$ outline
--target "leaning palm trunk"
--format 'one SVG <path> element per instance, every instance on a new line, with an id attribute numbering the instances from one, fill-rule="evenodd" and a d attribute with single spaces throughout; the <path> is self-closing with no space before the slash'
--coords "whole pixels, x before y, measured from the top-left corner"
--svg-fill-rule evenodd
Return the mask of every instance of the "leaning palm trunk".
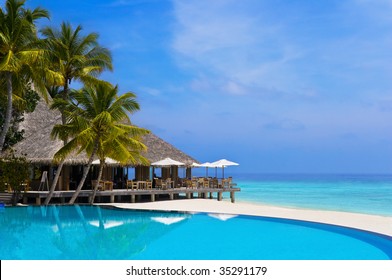
<path id="1" fill-rule="evenodd" d="M 12 83 L 12 73 L 7 71 L 6 75 L 7 87 L 7 105 L 5 118 L 3 126 L 3 129 L 0 135 L 0 152 L 3 148 L 6 136 L 10 126 L 12 115 L 12 90 L 13 92 Z"/>
<path id="2" fill-rule="evenodd" d="M 56 175 L 51 185 L 51 187 L 48 195 L 44 202 L 44 205 L 48 205 L 52 197 L 56 186 L 61 172 L 64 164 L 65 160 L 62 160 L 59 165 L 56 172 Z"/>
<path id="3" fill-rule="evenodd" d="M 44 205 L 48 205 L 53 195 L 54 191 L 59 179 L 65 160 L 63 160 L 59 165 L 56 172 L 56 175 L 52 183 L 49 194 L 45 200 Z M 67 79 L 64 85 L 62 96 L 63 99 L 66 100 L 68 96 L 68 81 Z M 64 113 L 63 110 L 60 110 L 61 116 L 62 124 L 65 125 L 67 121 Z M 63 141 L 63 145 L 64 147 L 67 143 L 68 142 L 67 139 Z M 63 185 L 65 185 L 66 179 L 67 178 L 63 177 Z"/>
<path id="4" fill-rule="evenodd" d="M 99 174 L 98 173 L 97 183 L 94 187 L 93 195 L 92 195 L 90 203 L 92 205 L 94 202 L 96 194 L 99 184 L 100 180 L 101 181 L 103 170 L 104 165 L 104 161 L 100 161 Z"/>
<path id="5" fill-rule="evenodd" d="M 78 186 L 70 201 L 69 200 L 69 204 L 74 204 L 75 201 L 77 197 L 78 197 L 81 190 L 87 177 L 89 171 L 93 161 L 94 157 L 98 150 L 99 140 L 98 136 L 95 140 L 94 147 L 94 148 L 91 154 L 87 165 L 84 169 L 83 171 L 83 175 L 81 181 L 80 181 Z"/>

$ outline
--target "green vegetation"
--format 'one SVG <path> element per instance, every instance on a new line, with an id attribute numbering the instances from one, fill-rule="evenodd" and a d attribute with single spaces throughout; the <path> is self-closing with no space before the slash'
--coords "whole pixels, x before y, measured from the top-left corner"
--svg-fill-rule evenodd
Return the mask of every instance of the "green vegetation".
<path id="1" fill-rule="evenodd" d="M 23 113 L 33 112 L 39 100 L 39 95 L 35 91 L 31 89 L 31 84 L 26 82 L 26 87 L 21 98 L 17 96 L 15 106 L 13 106 L 12 116 L 10 126 L 7 134 L 5 140 L 3 148 L 5 150 L 11 147 L 23 139 L 24 130 L 19 130 L 18 124 L 24 120 Z M 6 108 L 6 94 L 0 94 L 0 127 L 2 127 L 4 123 Z M 5 88 L 1 86 L 0 92 L 5 90 Z"/>
<path id="2" fill-rule="evenodd" d="M 51 135 L 56 138 L 63 139 L 70 136 L 70 141 L 61 148 L 55 155 L 56 160 L 62 161 L 73 152 L 79 153 L 85 151 L 89 157 L 88 163 L 84 170 L 82 178 L 77 188 L 75 193 L 71 199 L 70 204 L 74 203 L 83 185 L 95 156 L 100 155 L 103 161 L 107 156 L 125 163 L 138 163 L 143 158 L 136 153 L 147 148 L 139 141 L 139 137 L 149 132 L 148 131 L 131 125 L 127 113 L 133 113 L 139 109 L 139 105 L 135 100 L 135 95 L 132 93 L 126 93 L 120 96 L 117 95 L 117 87 L 100 83 L 92 87 L 84 87 L 82 90 L 71 92 L 69 100 L 56 99 L 52 108 L 61 109 L 66 117 L 67 121 L 65 125 L 61 124 L 54 127 Z"/>
<path id="3" fill-rule="evenodd" d="M 25 157 L 19 157 L 14 154 L 12 150 L 6 157 L 0 159 L 0 170 L 1 174 L 0 179 L 0 185 L 2 189 L 0 191 L 4 191 L 5 187 L 11 189 L 13 193 L 13 205 L 17 205 L 16 204 L 20 197 L 21 192 L 25 189 L 26 185 L 25 184 L 29 177 L 29 164 Z"/>
<path id="4" fill-rule="evenodd" d="M 59 85 L 48 85 L 47 88 L 50 95 L 53 99 L 61 99 L 65 101 L 69 100 L 70 85 L 73 80 L 80 81 L 86 85 L 93 85 L 103 82 L 96 78 L 99 74 L 105 70 L 112 70 L 112 59 L 109 50 L 100 46 L 97 41 L 99 36 L 95 33 L 90 33 L 85 36 L 81 34 L 82 27 L 78 26 L 74 30 L 69 23 L 63 22 L 59 29 L 48 27 L 40 30 L 44 37 L 44 47 L 46 51 L 46 58 L 50 71 L 62 77 L 62 83 Z M 59 163 L 56 174 L 51 186 L 49 194 L 44 203 L 46 206 L 50 201 L 59 179 L 65 159 Z M 58 107 L 62 116 L 62 124 L 66 126 L 67 120 L 62 108 Z M 68 135 L 63 134 L 61 139 L 65 146 L 68 141 Z"/>
<path id="5" fill-rule="evenodd" d="M 72 153 L 86 152 L 89 158 L 88 165 L 84 170 L 82 178 L 70 203 L 74 203 L 84 183 L 94 157 L 98 157 L 101 161 L 99 177 L 101 176 L 105 158 L 109 157 L 122 163 L 147 163 L 147 160 L 140 155 L 140 151 L 147 149 L 139 138 L 150 131 L 132 125 L 128 115 L 140 109 L 134 94 L 129 92 L 119 96 L 117 87 L 97 78 L 105 70 L 113 70 L 111 54 L 109 50 L 99 45 L 97 32 L 83 35 L 81 25 L 74 28 L 67 22 L 61 23 L 60 28 L 46 27 L 39 31 L 43 37 L 39 39 L 35 23 L 38 19 L 49 18 L 49 12 L 39 7 L 33 10 L 25 9 L 25 0 L 6 0 L 4 9 L 0 7 L 0 124 L 1 128 L 0 139 L 0 149 L 11 146 L 22 139 L 24 131 L 18 131 L 18 123 L 23 120 L 23 113 L 33 111 L 37 102 L 37 93 L 43 96 L 47 102 L 52 103 L 52 108 L 59 110 L 62 116 L 62 124 L 54 127 L 52 136 L 63 141 L 64 145 L 56 154 L 54 161 L 59 165 L 45 204 L 49 203 L 57 184 L 65 159 Z M 70 87 L 72 81 L 80 81 L 84 87 L 77 91 Z"/>
<path id="6" fill-rule="evenodd" d="M 43 75 L 45 69 L 44 65 L 44 53 L 37 35 L 35 23 L 38 19 L 45 18 L 49 18 L 49 14 L 46 10 L 39 8 L 32 10 L 23 8 L 25 1 L 15 0 L 7 0 L 5 4 L 5 9 L 0 8 L 0 76 L 1 78 L 0 85 L 6 88 L 6 108 L 3 125 L 0 135 L 0 150 L 2 150 L 5 142 L 5 139 L 11 124 L 13 109 L 13 97 L 20 95 L 25 87 L 24 82 L 33 80 L 36 90 L 44 92 L 44 86 L 47 81 L 53 82 L 55 77 L 51 75 Z"/>

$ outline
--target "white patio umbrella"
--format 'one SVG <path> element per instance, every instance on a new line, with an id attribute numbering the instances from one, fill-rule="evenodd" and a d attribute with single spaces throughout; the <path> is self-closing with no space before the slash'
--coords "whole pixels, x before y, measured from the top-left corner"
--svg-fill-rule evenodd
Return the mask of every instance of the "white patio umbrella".
<path id="1" fill-rule="evenodd" d="M 170 166 L 184 167 L 185 165 L 184 163 L 174 160 L 168 157 L 162 160 L 151 163 L 151 166 L 158 167 L 172 167 Z"/>
<path id="2" fill-rule="evenodd" d="M 117 165 L 121 164 L 119 162 L 115 160 L 110 158 L 106 158 L 105 160 L 105 164 L 108 165 Z M 98 165 L 100 164 L 100 160 L 98 159 L 95 160 L 91 163 L 94 165 Z"/>
<path id="3" fill-rule="evenodd" d="M 162 167 L 175 166 L 185 166 L 185 164 L 181 162 L 174 160 L 168 157 L 162 160 L 155 162 L 151 163 L 152 166 Z"/>
<path id="4" fill-rule="evenodd" d="M 212 168 L 215 166 L 212 166 L 210 162 L 206 162 L 201 164 L 200 163 L 200 167 L 206 167 L 206 177 L 208 177 L 208 168 Z"/>
<path id="5" fill-rule="evenodd" d="M 211 163 L 212 167 L 218 167 L 222 168 L 222 178 L 224 178 L 224 168 L 230 166 L 238 166 L 239 164 L 235 162 L 230 161 L 225 159 L 222 159 Z"/>

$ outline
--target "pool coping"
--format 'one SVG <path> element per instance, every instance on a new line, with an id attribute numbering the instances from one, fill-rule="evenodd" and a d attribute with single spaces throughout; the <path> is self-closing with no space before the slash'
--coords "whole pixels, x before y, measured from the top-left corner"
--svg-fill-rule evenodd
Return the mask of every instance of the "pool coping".
<path id="1" fill-rule="evenodd" d="M 207 199 L 185 199 L 181 200 L 177 200 L 135 203 L 123 203 L 98 204 L 96 205 L 108 205 L 124 209 L 147 210 L 174 211 L 190 212 L 213 213 L 256 216 L 299 220 L 311 222 L 315 222 L 328 224 L 347 227 L 378 233 L 392 237 L 392 217 L 346 212 L 322 210 L 315 210 L 295 208 L 289 208 L 258 204 L 239 202 L 233 203 L 226 201 L 218 201 Z"/>

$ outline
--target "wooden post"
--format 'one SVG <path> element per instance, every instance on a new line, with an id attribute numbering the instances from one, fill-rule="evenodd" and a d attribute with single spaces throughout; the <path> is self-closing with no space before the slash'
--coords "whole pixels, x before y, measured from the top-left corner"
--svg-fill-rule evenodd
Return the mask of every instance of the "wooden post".
<path id="1" fill-rule="evenodd" d="M 154 202 L 155 200 L 155 194 L 151 194 L 151 202 Z"/>
<path id="2" fill-rule="evenodd" d="M 115 202 L 115 198 L 114 194 L 111 194 L 110 197 L 110 203 L 114 203 Z"/>
<path id="3" fill-rule="evenodd" d="M 222 201 L 222 192 L 220 192 L 222 191 L 218 192 L 218 201 Z"/>
<path id="4" fill-rule="evenodd" d="M 186 170 L 186 178 L 192 178 L 192 174 L 191 170 L 193 170 L 189 167 L 187 167 Z"/>
<path id="5" fill-rule="evenodd" d="M 171 201 L 172 199 L 173 201 L 174 197 L 173 193 L 170 193 L 169 195 Z"/>
<path id="6" fill-rule="evenodd" d="M 134 194 L 132 194 L 131 197 L 131 203 L 135 203 L 136 199 Z"/>
<path id="7" fill-rule="evenodd" d="M 210 192 L 209 194 L 209 198 L 212 199 L 213 199 L 213 192 Z"/>
<path id="8" fill-rule="evenodd" d="M 235 193 L 236 192 L 232 191 L 230 193 L 231 202 L 234 203 L 235 203 Z"/>
<path id="9" fill-rule="evenodd" d="M 36 205 L 41 205 L 41 199 L 38 195 L 38 197 L 36 197 Z"/>
<path id="10" fill-rule="evenodd" d="M 189 192 L 186 193 L 186 198 L 189 199 L 191 199 L 191 193 Z"/>

